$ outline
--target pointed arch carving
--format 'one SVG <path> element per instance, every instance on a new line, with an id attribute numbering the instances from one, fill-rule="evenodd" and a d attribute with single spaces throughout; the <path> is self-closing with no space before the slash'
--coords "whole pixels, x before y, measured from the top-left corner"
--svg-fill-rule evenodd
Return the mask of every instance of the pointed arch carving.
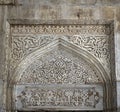
<path id="1" fill-rule="evenodd" d="M 57 109 L 58 107 L 62 109 L 66 109 L 67 107 L 68 106 L 75 110 L 81 110 L 82 108 L 86 110 L 92 109 L 93 110 L 99 109 L 102 110 L 104 105 L 100 105 L 103 103 L 103 96 L 104 88 L 103 86 L 108 78 L 107 74 L 98 61 L 89 53 L 79 48 L 64 40 L 60 39 L 58 39 L 42 49 L 39 49 L 29 55 L 21 62 L 16 70 L 16 71 L 13 78 L 14 83 L 16 92 L 14 94 L 14 98 L 16 101 L 16 108 L 19 109 L 30 109 L 32 105 L 32 107 L 36 106 L 37 109 L 41 108 L 45 109 L 46 108 L 50 108 Z M 73 100 L 67 99 L 61 100 L 61 98 L 68 97 L 69 99 L 69 94 L 67 97 L 66 94 L 69 93 L 73 94 L 72 99 Z M 74 95 L 76 94 L 77 91 L 80 96 L 79 95 L 79 100 L 81 99 L 81 101 L 76 101 Z M 58 90 L 62 95 L 56 105 L 56 102 L 58 95 Z M 41 99 L 43 94 L 39 91 L 43 91 L 46 96 L 42 101 Z M 82 99 L 81 95 L 86 95 L 84 94 L 88 95 L 86 99 Z M 36 95 L 40 95 L 38 100 L 35 99 Z M 82 104 L 83 100 L 87 100 L 84 103 L 83 102 Z M 33 101 L 30 101 L 32 97 Z M 18 93 L 17 91 L 22 91 Z M 49 91 L 51 93 L 48 95 Z M 54 95 L 52 96 L 52 98 L 50 94 Z M 51 97 L 50 99 L 45 99 L 48 98 Z M 96 97 L 98 99 L 93 99 Z M 90 102 L 92 102 L 92 106 Z M 21 107 L 18 105 L 22 105 Z M 45 101 L 48 100 L 48 102 Z M 34 94 L 33 96 L 31 95 Z M 26 101 L 25 99 L 26 96 Z"/>
<path id="2" fill-rule="evenodd" d="M 56 48 L 51 49 L 51 51 L 47 52 L 33 62 L 31 63 L 21 75 L 20 78 L 17 83 L 20 84 L 37 84 L 41 85 L 46 84 L 78 84 L 76 85 L 84 84 L 95 83 L 99 83 L 103 82 L 98 71 L 86 61 L 82 58 L 76 55 L 75 52 L 71 54 L 71 51 L 70 51 L 58 43 L 58 45 L 54 47 Z"/>
<path id="3" fill-rule="evenodd" d="M 91 54 L 80 48 L 60 38 L 52 42 L 48 45 L 43 48 L 37 50 L 29 55 L 20 63 L 16 69 L 16 70 L 12 78 L 10 83 L 12 83 L 16 84 L 21 82 L 22 85 L 22 79 L 21 77 L 29 75 L 31 74 L 27 74 L 32 71 L 28 71 L 33 69 L 33 72 L 35 72 L 33 68 L 31 67 L 36 67 L 34 68 L 38 67 L 39 68 L 40 66 L 45 68 L 47 71 L 48 68 L 45 67 L 50 67 L 52 68 L 50 69 L 54 69 L 51 67 L 55 67 L 55 66 L 53 66 L 56 62 L 56 64 L 61 61 L 62 62 L 63 60 L 63 64 L 67 63 L 72 64 L 72 65 L 65 66 L 69 68 L 65 68 L 65 69 L 69 69 L 70 72 L 71 68 L 68 67 L 68 66 L 73 67 L 74 64 L 78 62 L 79 62 L 77 70 L 78 69 L 80 69 L 80 66 L 82 71 L 88 73 L 87 75 L 86 73 L 87 77 L 90 72 L 89 71 L 93 72 L 91 73 L 91 77 L 95 77 L 88 83 L 103 83 L 107 80 L 105 79 L 110 79 L 106 72 L 102 66 L 97 59 L 93 58 L 95 57 L 91 55 Z M 52 59 L 53 56 L 54 61 L 49 61 L 50 59 L 49 55 L 50 55 Z M 65 62 L 65 58 L 66 59 L 69 58 L 68 61 Z M 88 67 L 88 71 L 84 71 L 86 67 L 86 70 Z M 42 63 L 42 65 L 38 66 L 40 63 Z M 82 66 L 80 65 L 79 65 L 80 63 L 84 65 Z M 59 58 L 59 55 L 61 55 L 61 58 Z M 24 78 L 24 82 L 26 82 L 25 80 Z M 54 54 L 55 52 L 56 54 L 56 55 Z M 71 56 L 71 57 L 69 56 L 70 54 Z M 70 61 L 72 62 L 70 63 L 69 61 Z M 48 65 L 51 64 L 53 64 L 52 65 Z M 27 76 L 26 79 L 28 79 Z M 95 78 L 96 80 L 96 81 L 94 80 Z M 27 72 L 24 71 L 26 70 Z M 63 48 L 63 52 L 62 50 Z M 68 54 L 67 52 L 68 50 Z M 47 57 L 46 55 L 47 53 Z M 89 58 L 90 56 L 90 60 Z M 72 59 L 73 57 L 73 61 Z M 88 80 L 87 78 L 86 80 Z M 68 56 L 70 57 L 67 57 Z M 107 75 L 104 75 L 105 74 Z"/>

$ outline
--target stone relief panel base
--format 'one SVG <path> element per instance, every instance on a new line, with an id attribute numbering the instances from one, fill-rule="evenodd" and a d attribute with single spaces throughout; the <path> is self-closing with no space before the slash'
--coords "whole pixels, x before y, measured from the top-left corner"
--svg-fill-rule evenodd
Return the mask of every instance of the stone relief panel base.
<path id="1" fill-rule="evenodd" d="M 52 86 L 42 87 L 44 86 L 38 86 L 32 85 L 34 86 L 29 85 L 25 86 L 26 85 L 17 85 L 15 89 L 16 102 L 16 106 L 17 110 L 35 110 L 39 109 L 48 110 L 46 109 L 55 110 L 103 110 L 103 93 L 102 86 L 98 85 L 92 85 L 74 86 L 68 87 L 58 86 L 58 87 L 54 85 Z"/>

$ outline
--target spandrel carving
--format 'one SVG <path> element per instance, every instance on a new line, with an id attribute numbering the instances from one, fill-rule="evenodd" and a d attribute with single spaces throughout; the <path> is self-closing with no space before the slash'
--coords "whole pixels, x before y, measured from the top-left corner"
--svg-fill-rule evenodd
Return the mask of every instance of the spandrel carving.
<path id="1" fill-rule="evenodd" d="M 26 35 L 22 36 L 23 35 L 19 36 L 15 36 L 13 39 L 13 41 L 12 48 L 13 48 L 12 51 L 12 58 L 16 60 L 22 59 L 24 57 L 29 54 L 33 51 L 46 45 L 50 43 L 55 37 L 53 37 L 49 35 L 44 36 L 36 35 Z"/>
<path id="2" fill-rule="evenodd" d="M 110 68 L 110 56 L 109 41 L 109 36 L 94 36 L 90 35 L 92 36 L 88 35 L 76 35 L 72 36 L 69 36 L 68 39 L 70 42 L 86 50 L 92 54 L 103 64 L 104 64 L 105 68 L 111 69 Z"/>

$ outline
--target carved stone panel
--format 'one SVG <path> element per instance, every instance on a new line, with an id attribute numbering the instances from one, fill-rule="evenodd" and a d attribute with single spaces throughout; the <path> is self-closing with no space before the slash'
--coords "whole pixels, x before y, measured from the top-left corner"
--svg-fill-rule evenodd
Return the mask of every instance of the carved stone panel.
<path id="1" fill-rule="evenodd" d="M 89 86 L 76 86 L 66 87 L 68 88 L 57 86 L 58 87 L 45 86 L 47 87 L 36 86 L 30 87 L 32 86 L 28 86 L 24 87 L 22 84 L 20 87 L 20 85 L 16 87 L 15 99 L 16 101 L 16 108 L 19 110 L 24 110 L 41 109 L 46 110 L 48 109 L 53 110 L 51 109 L 66 110 L 102 110 L 103 108 L 103 95 L 102 91 L 103 91 L 101 86 L 97 86 L 93 85 Z"/>
<path id="2" fill-rule="evenodd" d="M 111 70 L 110 67 L 110 46 L 109 48 L 111 31 L 109 25 L 102 24 L 98 25 L 98 24 L 94 25 L 90 24 L 86 25 L 76 25 L 72 24 L 72 25 L 67 24 L 55 25 L 54 24 L 50 25 L 49 24 L 43 25 L 30 25 L 11 25 L 10 30 L 11 34 L 10 55 L 10 65 L 9 70 L 10 74 L 14 74 L 18 76 L 14 83 L 15 83 L 14 94 L 13 96 L 14 100 L 15 107 L 17 110 L 45 109 L 50 108 L 63 110 L 67 109 L 78 110 L 103 110 L 103 92 L 104 94 L 103 87 L 103 83 L 106 76 L 101 76 L 105 74 L 104 73 L 110 75 Z M 85 53 L 86 57 L 83 56 L 82 53 L 78 53 L 78 49 Z M 19 67 L 24 69 L 19 73 Z M 96 63 L 101 66 L 100 70 L 97 65 L 94 64 Z M 102 74 L 101 69 L 107 71 Z M 37 56 L 33 58 L 32 55 Z M 91 57 L 93 58 L 91 59 L 87 59 Z M 41 53 L 34 54 L 38 52 Z M 92 59 L 95 59 L 95 62 Z"/>

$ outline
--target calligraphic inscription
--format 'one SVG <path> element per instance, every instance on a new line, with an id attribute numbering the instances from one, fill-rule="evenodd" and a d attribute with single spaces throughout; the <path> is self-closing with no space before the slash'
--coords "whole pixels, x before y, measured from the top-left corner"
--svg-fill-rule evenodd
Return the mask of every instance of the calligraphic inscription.
<path id="1" fill-rule="evenodd" d="M 99 104 L 100 106 L 103 99 L 102 92 L 98 91 L 100 90 L 97 91 L 95 87 L 91 87 L 77 88 L 52 88 L 32 87 L 28 87 L 26 86 L 22 91 L 17 94 L 16 98 L 17 104 L 18 102 L 22 104 L 21 108 L 45 108 L 43 107 L 48 108 L 46 107 L 52 108 L 56 108 L 61 107 L 65 108 L 66 107 L 80 109 L 84 108 L 85 109 L 94 109 L 98 107 L 98 109 L 100 109 Z"/>

